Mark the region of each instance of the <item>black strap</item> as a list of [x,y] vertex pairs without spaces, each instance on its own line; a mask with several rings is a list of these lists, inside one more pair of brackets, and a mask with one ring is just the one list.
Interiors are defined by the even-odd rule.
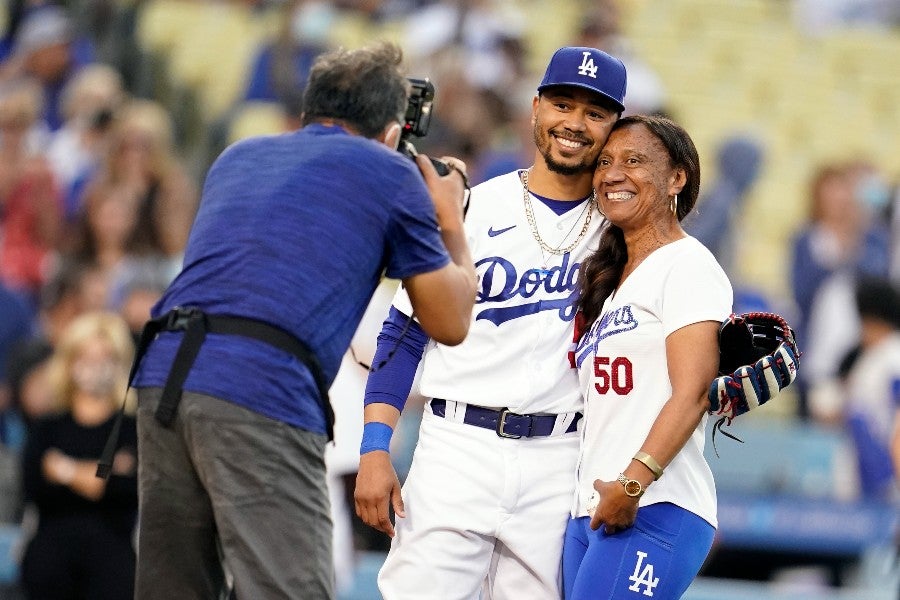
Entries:
[[106,442],[97,466],[96,476],[106,480],[111,473],[113,458],[119,442],[121,426],[127,402],[127,394],[137,370],[144,355],[151,342],[162,329],[165,321],[162,317],[148,321],[143,328],[137,346],[127,382],[125,397],[117,415],[109,436]]
[[308,346],[296,337],[281,329],[258,320],[236,317],[206,315],[208,333],[238,335],[263,341],[292,355],[306,365],[316,385],[318,391],[320,406],[326,418],[326,430],[329,441],[333,440],[333,428],[335,417],[329,398],[327,380],[323,370],[316,356]]
[[184,333],[173,360],[155,415],[157,421],[165,427],[170,427],[175,417],[182,394],[183,386],[204,341],[207,333],[206,318],[202,312],[197,312],[189,316],[184,327]]
[[[142,331],[128,380],[129,388],[140,363],[150,344],[161,331],[184,331],[163,390],[155,415],[156,419],[164,426],[169,427],[174,420],[181,398],[184,383],[208,333],[234,335],[239,335],[262,341],[293,355],[307,366],[317,386],[320,406],[326,419],[326,429],[329,442],[333,439],[334,412],[329,400],[326,378],[317,357],[301,340],[283,330],[264,322],[249,318],[209,315],[195,308],[183,308],[179,307],[156,319],[148,321]],[[125,405],[124,400],[98,464],[97,476],[106,479],[110,474],[114,452],[117,446]]]
[[717,430],[725,436],[744,444],[744,441],[723,429],[724,425],[730,425],[730,421],[727,417],[723,416],[714,424],[711,436],[715,453],[718,459],[719,455],[717,450],[715,438]]

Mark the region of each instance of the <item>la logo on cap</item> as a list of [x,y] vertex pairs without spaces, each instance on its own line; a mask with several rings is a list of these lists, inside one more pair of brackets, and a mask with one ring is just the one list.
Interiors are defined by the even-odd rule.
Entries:
[[553,54],[538,89],[539,94],[548,88],[555,86],[571,86],[590,90],[610,100],[619,112],[624,110],[624,99],[627,79],[625,67],[622,61],[596,48],[584,47],[561,47]]
[[586,75],[596,79],[596,75],[598,68],[594,63],[589,51],[583,51],[583,60],[581,64],[578,68],[578,74],[583,76]]

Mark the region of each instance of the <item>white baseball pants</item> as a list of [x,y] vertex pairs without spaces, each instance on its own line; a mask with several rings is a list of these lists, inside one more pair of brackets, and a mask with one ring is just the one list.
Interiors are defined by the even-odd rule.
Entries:
[[560,568],[563,539],[574,492],[579,443],[579,432],[548,437],[524,439],[502,439],[494,431],[435,416],[426,405],[412,464],[402,492],[407,517],[396,519],[396,536],[377,580],[384,600],[535,600],[560,598]]

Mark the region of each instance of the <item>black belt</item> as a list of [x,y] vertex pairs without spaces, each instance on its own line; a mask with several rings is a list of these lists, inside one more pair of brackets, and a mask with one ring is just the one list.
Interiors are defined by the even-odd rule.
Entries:
[[[326,419],[326,429],[329,441],[333,439],[334,412],[329,401],[326,379],[316,356],[304,343],[290,333],[262,321],[241,317],[209,315],[194,307],[185,308],[177,307],[159,318],[148,320],[142,331],[128,380],[130,386],[142,359],[151,343],[161,331],[184,331],[164,387],[155,415],[156,419],[165,427],[171,426],[181,399],[183,385],[208,333],[238,335],[262,341],[293,355],[307,366],[317,386],[320,404]],[[98,466],[97,476],[104,478],[108,476],[119,435],[123,407],[113,428]]]
[[[555,426],[558,415],[535,415],[519,414],[511,412],[506,408],[502,409],[494,409],[467,404],[463,423],[493,430],[501,437],[519,439],[517,438],[545,437],[551,435]],[[430,404],[433,414],[440,417],[445,417],[446,409],[446,400],[437,398],[432,400]],[[582,417],[582,413],[576,413],[575,417],[563,433],[570,433],[577,430],[577,424]]]

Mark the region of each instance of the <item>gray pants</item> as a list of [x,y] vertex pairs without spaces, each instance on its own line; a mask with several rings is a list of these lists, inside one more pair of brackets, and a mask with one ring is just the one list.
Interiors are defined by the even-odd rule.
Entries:
[[332,528],[323,457],[326,437],[284,424],[217,398],[185,391],[173,427],[165,429],[153,416],[162,391],[158,388],[139,389],[138,429],[139,443],[139,518],[136,599],[217,599],[224,585],[223,559],[234,579],[234,588],[240,600],[261,600],[273,598],[329,600],[334,597],[332,554]]

